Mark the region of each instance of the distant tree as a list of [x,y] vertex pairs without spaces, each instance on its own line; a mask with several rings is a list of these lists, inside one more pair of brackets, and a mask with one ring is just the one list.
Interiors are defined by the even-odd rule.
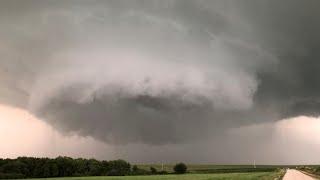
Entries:
[[101,174],[102,170],[102,166],[101,162],[98,161],[94,159],[90,159],[88,162],[89,175],[92,176],[96,176]]
[[16,161],[11,161],[5,164],[1,167],[1,171],[4,173],[8,173],[21,174],[25,174],[28,170],[26,164],[22,163],[24,162]]
[[93,159],[75,159],[68,157],[58,157],[54,159],[44,158],[20,157],[16,159],[0,159],[0,179],[7,179],[36,178],[56,177],[75,176],[86,176],[119,175],[139,175],[150,174],[150,172],[144,169],[140,169],[136,166],[131,169],[131,165],[127,162],[123,160],[107,161],[100,161]]
[[182,174],[186,173],[187,169],[187,166],[183,163],[179,163],[175,165],[173,169],[176,174]]
[[74,175],[77,176],[88,176],[89,174],[89,169],[88,164],[89,164],[87,159],[79,158],[77,159],[75,159],[74,162],[75,170]]
[[137,172],[139,170],[137,166],[138,165],[134,165],[132,168],[133,173],[134,172]]
[[40,177],[51,177],[50,163],[49,165],[49,163],[45,163],[43,167],[43,171]]
[[150,172],[153,174],[157,174],[157,169],[153,167],[150,167]]
[[131,169],[131,165],[127,162],[123,160],[120,159],[120,160],[109,161],[109,166],[110,170],[108,174],[108,175],[113,176],[120,176],[127,175],[129,174]]
[[[8,163],[7,160],[0,158],[0,167],[5,164]],[[1,173],[1,168],[0,171]]]
[[27,177],[34,177],[34,172],[36,168],[37,162],[37,161],[41,159],[38,158],[28,157],[19,157],[15,160],[25,163],[23,164],[26,164],[28,170],[27,171],[24,175]]
[[39,158],[34,162],[36,162],[33,170],[33,176],[36,177],[51,177],[49,176],[50,174],[50,170],[46,163],[50,160],[47,158]]
[[72,176],[75,172],[74,160],[72,158],[68,157],[59,157],[54,160],[56,161],[58,168],[59,172],[59,176],[62,177]]
[[108,161],[102,161],[101,164],[102,168],[101,175],[107,175],[109,170],[110,170],[109,163]]
[[53,161],[51,161],[50,165],[50,169],[51,177],[58,177],[59,173],[59,170],[57,164]]

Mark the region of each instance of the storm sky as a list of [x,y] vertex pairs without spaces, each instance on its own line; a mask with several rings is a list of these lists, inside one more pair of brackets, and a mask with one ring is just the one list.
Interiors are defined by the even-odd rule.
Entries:
[[[140,162],[185,160],[190,162],[247,163],[258,158],[261,163],[293,163],[291,156],[300,156],[302,151],[293,152],[282,159],[288,147],[310,147],[312,153],[319,149],[319,138],[309,142],[308,135],[313,136],[318,119],[320,103],[320,72],[319,51],[320,43],[319,0],[304,1],[298,0],[264,0],[260,1],[250,0],[167,0],[110,0],[106,1],[2,0],[0,5],[0,103],[3,107],[1,114],[14,109],[17,114],[21,113],[40,123],[47,140],[52,141],[48,134],[56,132],[61,140],[53,146],[59,147],[56,153],[40,150],[38,156],[45,155],[53,156],[65,148],[70,148],[71,156],[94,156],[100,158],[124,157],[132,161]],[[80,138],[91,147],[95,147],[95,153],[84,145],[66,146]],[[306,129],[303,134],[294,128],[298,124]],[[189,155],[196,150],[202,155],[196,158]],[[283,140],[283,132],[290,134],[290,140]],[[305,162],[319,162],[309,155]],[[14,121],[7,118],[0,123],[4,125]],[[229,148],[231,152],[225,156],[221,155]],[[83,149],[83,153],[77,153],[77,149]],[[304,162],[301,156],[296,162]],[[240,150],[236,154],[233,149]]]

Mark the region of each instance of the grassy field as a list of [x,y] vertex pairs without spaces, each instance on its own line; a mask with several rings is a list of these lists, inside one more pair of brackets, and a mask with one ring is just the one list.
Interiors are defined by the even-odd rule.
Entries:
[[[128,176],[114,177],[110,176],[90,177],[80,177],[58,178],[48,178],[46,179],[55,180],[273,180],[278,176],[278,172],[254,172],[252,173],[234,173],[212,174],[195,174],[173,175],[163,175],[141,176]],[[32,179],[35,180],[44,180],[42,179]]]
[[[251,165],[193,165],[188,164],[188,173],[183,175],[176,175],[172,174],[168,175],[163,175],[129,176],[108,176],[86,177],[77,177],[55,178],[46,178],[52,180],[234,180],[269,180],[282,179],[280,178],[284,173],[283,166],[277,166],[259,165],[255,168]],[[151,167],[155,167],[158,171],[162,171],[162,165],[156,164],[145,164],[141,165],[138,165],[139,168],[147,170]],[[172,172],[173,164],[168,164],[164,165],[164,171]],[[44,180],[42,179],[34,179],[32,180]]]
[[[257,165],[255,169],[252,165],[220,165],[200,164],[202,165],[196,164],[188,164],[188,172],[191,173],[195,173],[199,174],[206,173],[231,173],[252,172],[270,172],[274,171],[279,168],[283,168],[281,166],[263,165]],[[159,171],[161,171],[162,169],[162,165],[158,164],[141,164],[143,165],[138,165],[139,168],[147,170],[150,170],[150,166],[155,168]],[[164,170],[168,172],[172,172],[174,164],[166,164],[163,166],[163,170]]]

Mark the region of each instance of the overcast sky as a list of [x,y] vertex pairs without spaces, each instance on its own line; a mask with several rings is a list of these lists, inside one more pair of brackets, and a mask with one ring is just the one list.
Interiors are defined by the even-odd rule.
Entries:
[[[259,163],[319,163],[316,153],[319,149],[320,137],[316,136],[319,131],[320,74],[319,51],[320,42],[319,1],[284,0],[280,2],[275,0],[217,0],[213,1],[159,0],[60,1],[48,0],[0,1],[0,103],[1,141],[0,156],[7,157],[26,156],[56,156],[62,154],[77,157],[82,156],[103,159],[121,158],[136,162],[172,162],[176,161],[222,163],[251,163],[254,159]],[[194,152],[199,152],[197,157]]]

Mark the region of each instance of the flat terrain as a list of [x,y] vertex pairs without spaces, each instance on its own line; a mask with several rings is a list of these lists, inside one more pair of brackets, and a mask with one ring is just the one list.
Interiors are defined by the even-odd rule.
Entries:
[[[285,172],[284,168],[280,166],[276,166],[260,165],[255,168],[251,165],[202,165],[196,165],[188,164],[188,174],[178,175],[171,174],[169,175],[156,175],[134,176],[106,176],[84,177],[74,177],[56,178],[52,178],[32,179],[35,180],[41,180],[45,179],[54,180],[272,180],[279,179]],[[162,170],[162,165],[156,164],[144,164],[142,165],[138,165],[139,168],[144,169],[149,171],[151,167],[155,167],[158,171]],[[172,172],[173,165],[165,164],[163,166],[163,170],[170,172]]]
[[277,173],[273,172],[255,172],[253,173],[233,173],[211,174],[195,174],[173,175],[163,175],[141,176],[128,176],[114,177],[110,176],[90,177],[79,177],[59,178],[52,178],[32,179],[35,180],[41,180],[45,179],[52,180],[272,180],[276,177]]
[[[198,170],[219,169],[228,169],[249,168],[253,168],[253,165],[222,165],[204,164],[187,164],[188,168],[188,170],[192,171],[194,170]],[[149,170],[150,167],[154,167],[158,170],[160,171],[162,169],[162,165],[160,164],[139,164],[138,167],[144,169]],[[168,172],[172,171],[174,164],[164,164],[163,166],[164,170],[168,171]],[[268,166],[259,166],[259,168],[262,167],[270,167]]]
[[283,176],[283,180],[313,180],[315,179],[297,170],[292,169],[288,169],[284,177]]
[[[205,164],[187,164],[189,170],[207,169],[222,169],[239,168],[253,168],[253,165],[223,165]],[[160,164],[138,164],[137,166],[140,168],[147,168],[152,167],[150,166],[157,168],[159,171],[162,167],[162,165]],[[257,165],[256,168],[276,168],[280,166],[272,165]],[[164,164],[164,168],[165,168],[168,170],[172,170],[172,169],[175,164]]]
[[[274,171],[278,168],[282,168],[281,166],[265,165],[257,165],[255,169],[252,165],[222,165],[202,164],[187,164],[188,168],[188,172],[193,173],[201,174],[202,173],[231,173],[252,172],[270,172]],[[162,169],[162,165],[158,164],[141,164],[137,166],[142,169],[149,170],[150,170],[150,166],[155,168],[159,171],[161,171]],[[172,172],[172,171],[174,164],[166,164],[163,166],[163,170],[164,170],[168,172]]]

